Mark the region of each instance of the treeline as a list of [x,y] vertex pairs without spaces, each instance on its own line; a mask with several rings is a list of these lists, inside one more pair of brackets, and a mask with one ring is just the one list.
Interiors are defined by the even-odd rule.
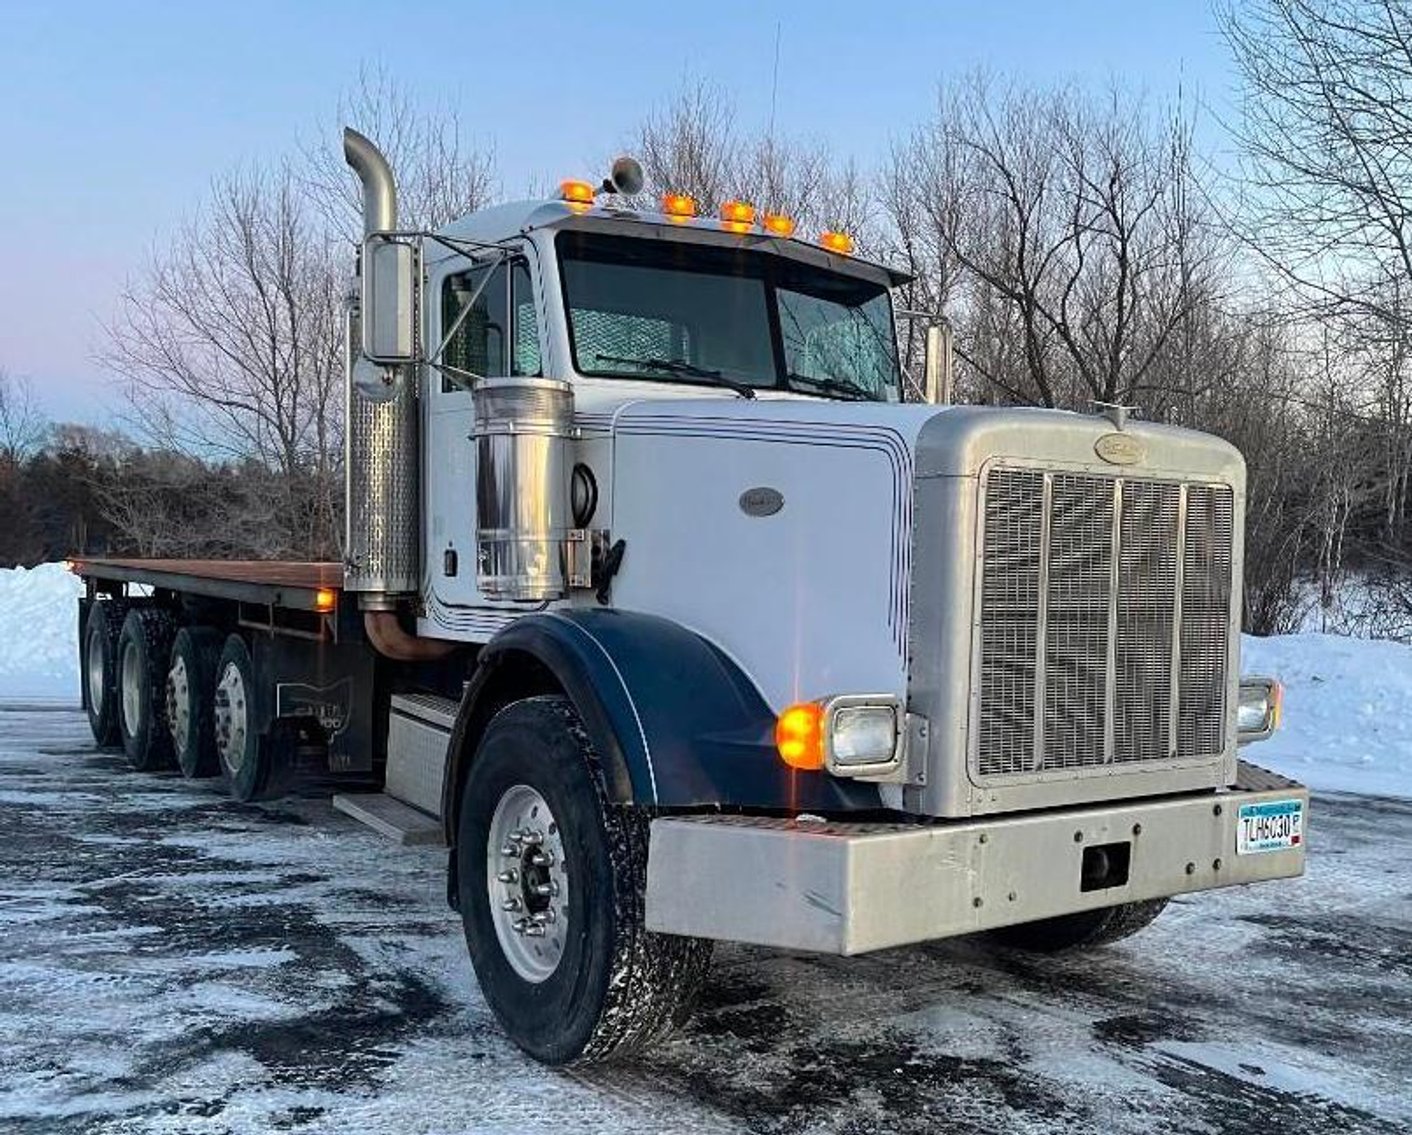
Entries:
[[[1092,409],[1097,402],[1135,406],[1140,417],[1208,430],[1233,440],[1249,462],[1245,618],[1252,631],[1289,629],[1310,591],[1329,602],[1355,569],[1395,607],[1412,562],[1412,174],[1412,14],[1372,0],[1243,0],[1217,13],[1241,82],[1219,146],[1239,154],[1237,166],[1217,170],[1197,145],[1196,108],[1189,102],[1154,103],[1123,87],[1033,86],[979,73],[941,83],[934,106],[894,139],[888,158],[870,169],[814,140],[746,125],[728,93],[707,82],[689,83],[626,134],[649,179],[642,205],[668,190],[692,194],[704,212],[735,196],[795,217],[803,237],[834,227],[853,233],[862,253],[912,271],[900,307],[944,314],[956,332],[959,396],[976,403]],[[423,113],[383,77],[366,74],[322,134],[330,143],[218,180],[203,207],[136,277],[106,335],[102,359],[126,391],[135,443],[78,458],[56,435],[11,464],[11,476],[40,478],[24,495],[42,514],[49,463],[78,463],[98,512],[83,513],[82,538],[145,554],[337,555],[342,429],[338,313],[358,224],[358,191],[338,152],[336,122],[356,124],[386,151],[402,185],[404,226],[431,227],[505,196],[491,148],[470,141],[452,112]],[[922,325],[901,323],[908,380],[920,379]],[[58,521],[40,521],[25,555],[52,554],[64,534]]]
[[279,476],[255,460],[212,462],[168,450],[143,448],[119,432],[67,425],[49,429],[41,442],[24,453],[0,452],[0,566],[27,565],[78,555],[279,559],[338,558],[338,548],[322,536],[329,526],[315,511],[324,487]]

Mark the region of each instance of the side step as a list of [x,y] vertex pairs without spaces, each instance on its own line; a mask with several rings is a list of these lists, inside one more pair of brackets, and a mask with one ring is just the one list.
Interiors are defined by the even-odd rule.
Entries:
[[358,794],[338,794],[333,797],[333,807],[372,828],[402,846],[446,846],[439,820],[384,793],[362,793]]
[[444,846],[441,818],[442,796],[450,736],[459,706],[452,700],[428,694],[401,694],[391,697],[387,741],[387,758],[384,793],[355,795],[342,794],[334,797],[333,806],[403,845]]

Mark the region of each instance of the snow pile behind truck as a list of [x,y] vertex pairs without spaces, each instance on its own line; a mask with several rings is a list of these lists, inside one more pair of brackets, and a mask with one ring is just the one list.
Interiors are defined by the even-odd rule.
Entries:
[[1384,640],[1368,640],[1321,634],[1303,634],[1265,638],[1242,637],[1242,672],[1278,677],[1286,686],[1283,724],[1274,737],[1251,748],[1246,759],[1297,778],[1315,790],[1412,797],[1412,646]]
[[56,700],[75,705],[79,703],[77,601],[83,590],[82,583],[60,563],[47,563],[31,568],[0,569],[0,700]]
[[[1412,797],[1412,645],[1318,634],[1242,639],[1242,668],[1245,673],[1277,676],[1286,684],[1285,721],[1278,735],[1248,753],[1253,761],[1302,780],[1314,789]],[[0,700],[52,700],[78,705],[79,691],[76,601],[83,586],[62,564],[52,563],[31,568],[0,569]]]

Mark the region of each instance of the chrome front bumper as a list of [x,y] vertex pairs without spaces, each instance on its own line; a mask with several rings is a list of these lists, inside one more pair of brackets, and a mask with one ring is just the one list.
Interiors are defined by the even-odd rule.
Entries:
[[[928,825],[843,823],[714,816],[660,818],[652,822],[646,900],[647,927],[659,932],[849,955],[1134,901],[1303,874],[1305,846],[1252,854],[1237,854],[1237,815],[1241,804],[1299,799],[1307,821],[1308,791],[1299,784],[1242,762],[1236,785],[1224,791]],[[1095,875],[1098,864],[1107,864],[1108,874]]]

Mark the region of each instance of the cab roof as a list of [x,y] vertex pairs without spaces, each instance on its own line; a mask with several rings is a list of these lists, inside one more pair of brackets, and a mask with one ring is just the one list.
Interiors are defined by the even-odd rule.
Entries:
[[452,240],[493,244],[542,230],[574,229],[653,239],[751,248],[784,256],[838,272],[871,279],[889,288],[912,280],[910,275],[862,258],[835,253],[807,241],[772,234],[753,226],[743,233],[726,228],[726,223],[712,217],[683,218],[613,205],[583,205],[560,200],[529,200],[501,204],[473,212],[442,227],[436,234]]

